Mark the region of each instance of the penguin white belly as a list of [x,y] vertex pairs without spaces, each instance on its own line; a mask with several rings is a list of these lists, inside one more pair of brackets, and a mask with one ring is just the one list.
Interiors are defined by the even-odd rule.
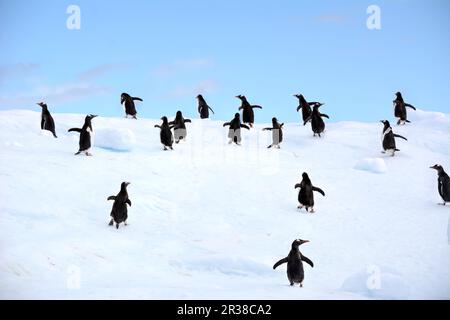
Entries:
[[95,134],[94,130],[91,130],[88,126],[87,130],[89,133],[90,137],[91,147],[87,150],[85,151],[89,152],[92,148],[94,146],[95,138]]

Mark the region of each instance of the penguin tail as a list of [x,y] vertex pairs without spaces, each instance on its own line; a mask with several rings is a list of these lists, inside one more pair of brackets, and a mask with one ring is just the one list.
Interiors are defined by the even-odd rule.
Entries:
[[401,150],[398,149],[393,150],[397,152]]
[[411,123],[411,121],[407,120],[404,121],[407,123]]
[[56,138],[58,138],[55,132],[53,132],[53,136]]

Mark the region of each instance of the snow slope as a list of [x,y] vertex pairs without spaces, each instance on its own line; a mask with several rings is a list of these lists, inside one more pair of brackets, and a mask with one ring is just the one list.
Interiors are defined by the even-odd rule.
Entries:
[[[282,150],[267,149],[272,134],[259,130],[266,125],[259,124],[251,132],[243,130],[243,146],[228,145],[222,121],[194,120],[188,127],[188,140],[175,146],[173,151],[163,152],[159,142],[159,130],[152,127],[160,120],[95,117],[93,124],[96,135],[93,157],[73,156],[78,146],[78,134],[66,132],[71,126],[81,127],[85,115],[54,114],[59,139],[39,130],[40,113],[28,111],[0,111],[0,298],[217,299],[413,299],[450,299],[450,207],[438,206],[437,175],[429,166],[439,162],[450,173],[450,115],[420,111],[409,113],[412,124],[400,127],[394,126],[394,131],[407,137],[408,141],[398,140],[399,151],[394,158],[380,154],[382,123],[331,123],[322,139],[313,138],[310,128],[296,123],[286,125]],[[297,238],[311,240],[300,248],[316,265],[313,269],[306,265],[304,288],[290,287],[285,274],[286,264],[272,271],[273,264],[288,254],[292,241]],[[129,226],[117,230],[107,225],[112,204],[105,199],[118,192],[122,181],[131,181],[128,192],[133,205],[129,210]],[[316,214],[306,214],[297,210],[297,192],[293,189],[305,170],[315,184],[325,191],[326,197],[316,194]]]

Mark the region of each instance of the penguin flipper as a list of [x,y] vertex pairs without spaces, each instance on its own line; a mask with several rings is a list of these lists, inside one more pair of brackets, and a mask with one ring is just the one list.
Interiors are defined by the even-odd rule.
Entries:
[[312,267],[314,267],[314,265],[312,261],[308,258],[307,257],[302,255],[301,258],[301,260],[305,262],[311,266]]
[[299,111],[302,107],[299,105],[296,110],[298,113]]
[[318,192],[324,196],[325,196],[325,194],[323,190],[317,187],[314,187],[313,185],[312,190]]
[[161,126],[160,125],[156,125],[153,127],[158,128],[162,129],[161,128]]
[[321,117],[325,117],[325,118],[329,119],[329,116],[326,114],[320,114]]
[[110,200],[116,200],[116,196],[111,196],[107,198],[108,202]]
[[261,106],[257,105],[253,105],[250,107],[254,108],[263,109]]
[[400,138],[406,140],[406,141],[408,140],[404,137],[400,135],[396,134],[394,134],[394,137]]
[[184,122],[187,123],[191,123],[192,122],[191,119],[185,119]]
[[223,127],[228,126],[230,126],[230,122],[227,122],[223,124]]
[[72,128],[67,131],[69,132],[76,132],[81,133],[82,130],[79,128]]
[[405,103],[405,107],[408,107],[416,111],[416,108],[413,106],[407,103]]
[[246,128],[244,129],[250,130],[250,129],[247,125],[243,124],[241,124],[241,128]]
[[44,124],[45,122],[43,118],[41,120],[41,130],[45,129],[44,128]]
[[288,262],[288,258],[286,257],[285,257],[274,264],[273,269],[275,269],[282,264],[286,263]]
[[144,100],[138,97],[132,97],[132,101],[133,100],[143,101]]
[[311,122],[312,116],[309,116],[304,122],[304,125],[306,125],[310,120]]
[[208,106],[208,107],[211,111],[214,115],[215,114],[213,110],[213,109]]
[[295,190],[297,188],[301,188],[301,184],[299,183],[295,185]]
[[129,199],[127,199],[126,202],[129,206],[133,205],[131,204],[131,200]]

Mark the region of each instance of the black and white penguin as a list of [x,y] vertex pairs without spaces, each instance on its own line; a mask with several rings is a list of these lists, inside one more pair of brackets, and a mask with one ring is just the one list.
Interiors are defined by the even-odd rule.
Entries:
[[397,125],[404,124],[407,122],[410,123],[410,122],[407,118],[407,112],[406,107],[416,110],[417,109],[413,106],[409,104],[404,102],[402,95],[399,91],[396,94],[396,98],[393,102],[394,106],[394,113],[396,118],[398,118]]
[[238,110],[243,110],[243,123],[248,123],[250,127],[253,127],[254,121],[254,113],[253,109],[256,108],[262,109],[262,107],[257,105],[250,105],[245,96],[241,95],[239,95],[235,97],[241,100],[241,105]]
[[185,123],[191,123],[191,119],[184,119],[181,111],[177,111],[175,119],[173,121],[169,122],[169,125],[173,125],[174,127],[174,131],[175,143],[179,144],[179,141],[186,138],[187,132],[186,128]]
[[111,220],[109,224],[111,227],[115,222],[117,230],[122,222],[127,225],[128,212],[127,208],[127,204],[131,207],[131,202],[128,196],[127,187],[130,183],[128,182],[122,182],[120,192],[115,196],[111,196],[106,199],[109,200],[115,200],[111,212],[110,217],[111,215]]
[[297,112],[299,112],[301,108],[302,112],[302,118],[303,122],[308,121],[312,113],[311,105],[312,106],[321,106],[324,104],[317,102],[307,102],[307,101],[302,94],[297,94],[293,96],[299,99],[299,104],[297,108]]
[[318,104],[314,105],[313,110],[309,118],[304,121],[304,125],[306,125],[310,120],[311,122],[311,127],[315,137],[317,133],[319,137],[321,137],[321,133],[323,133],[325,129],[325,124],[322,118],[323,117],[329,119],[329,116],[325,114],[320,113],[319,109],[322,104]]
[[128,94],[126,93],[122,93],[121,96],[121,103],[124,107],[125,112],[125,116],[127,119],[129,115],[130,116],[135,119],[137,119],[137,113],[134,102],[135,100],[139,101],[143,101],[141,98],[137,97],[132,97]]
[[383,149],[382,153],[390,152],[392,157],[393,156],[394,156],[396,151],[400,151],[400,150],[396,148],[395,136],[396,137],[403,139],[407,141],[408,140],[404,137],[400,135],[396,134],[394,134],[390,125],[389,121],[385,120],[382,120],[381,122],[382,124],[383,122],[384,126],[382,133],[382,145]]
[[273,118],[272,119],[272,127],[262,128],[263,131],[267,130],[272,131],[272,144],[267,147],[269,148],[274,147],[280,149],[280,144],[283,140],[283,135],[282,128],[284,124],[285,123],[279,124],[276,117],[275,117]]
[[298,184],[295,185],[295,189],[300,188],[299,192],[298,197],[299,204],[298,209],[305,207],[306,211],[309,212],[314,213],[314,191],[318,192],[324,196],[326,195],[323,190],[317,187],[313,186],[311,181],[307,173],[302,173],[302,181]]
[[210,107],[209,106],[201,94],[200,94],[196,97],[198,101],[198,113],[200,114],[200,118],[202,119],[206,119],[209,118],[209,109],[214,115],[214,112],[212,108]]
[[241,128],[246,128],[244,129],[250,130],[250,128],[246,125],[241,123],[240,118],[240,114],[236,112],[234,119],[229,122],[224,123],[222,127],[229,126],[229,130],[228,137],[230,139],[228,143],[230,144],[233,142],[238,145],[240,145],[241,139]]
[[70,132],[79,132],[80,134],[79,145],[79,151],[74,155],[78,155],[83,152],[88,156],[92,156],[93,155],[89,152],[92,145],[92,140],[94,132],[93,131],[92,124],[91,122],[93,118],[97,117],[97,115],[86,115],[84,124],[82,128],[72,128],[67,131]]
[[438,191],[443,201],[442,205],[446,205],[447,202],[450,202],[450,178],[441,165],[435,165],[429,168],[437,170],[438,174]]
[[160,119],[164,122],[160,125],[155,125],[156,128],[160,128],[160,140],[164,147],[164,150],[167,150],[167,148],[173,149],[172,144],[173,146],[173,135],[171,130],[174,126],[169,125],[168,120],[166,116],[164,116]]
[[284,258],[275,263],[273,267],[274,270],[282,264],[287,263],[287,276],[291,286],[294,286],[294,284],[300,284],[300,287],[303,287],[304,274],[303,261],[310,265],[311,267],[315,267],[312,261],[301,253],[299,249],[299,246],[310,241],[308,240],[296,239],[292,244],[291,249],[287,257]]
[[47,130],[51,132],[56,139],[57,137],[55,131],[55,124],[53,119],[48,109],[47,104],[46,104],[42,102],[36,104],[42,108],[41,119],[41,130]]

